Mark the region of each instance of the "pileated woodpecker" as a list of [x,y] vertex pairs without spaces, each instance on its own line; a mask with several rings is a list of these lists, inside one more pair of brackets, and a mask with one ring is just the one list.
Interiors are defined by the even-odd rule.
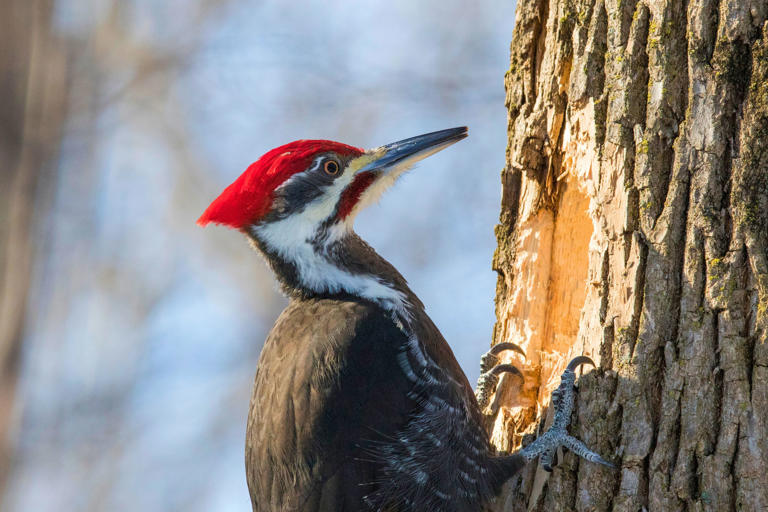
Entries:
[[[481,410],[502,371],[518,372],[512,365],[496,365],[496,349],[486,355],[477,398],[444,338],[400,273],[353,232],[353,221],[360,210],[374,201],[416,162],[467,136],[467,128],[461,127],[421,135],[367,151],[340,143],[322,140],[298,140],[267,152],[222,193],[199,218],[198,224],[219,223],[242,231],[265,257],[291,301],[268,336],[258,364],[247,427],[246,472],[254,510],[351,511],[364,510],[463,511],[480,510],[523,465],[541,454],[545,467],[551,464],[555,450],[562,445],[594,462],[611,465],[565,431],[573,408],[575,368],[589,358],[577,358],[568,366],[553,397],[556,414],[552,427],[527,447],[510,455],[494,454],[483,426]],[[520,349],[509,343],[499,348]]]

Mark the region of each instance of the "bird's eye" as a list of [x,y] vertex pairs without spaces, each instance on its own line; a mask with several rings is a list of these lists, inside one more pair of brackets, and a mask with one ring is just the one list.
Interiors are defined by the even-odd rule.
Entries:
[[323,168],[325,173],[332,176],[338,174],[340,167],[337,161],[331,160],[327,160],[324,164]]

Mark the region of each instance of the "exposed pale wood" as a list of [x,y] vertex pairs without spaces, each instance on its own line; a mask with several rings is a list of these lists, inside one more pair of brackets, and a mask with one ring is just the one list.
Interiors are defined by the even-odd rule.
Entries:
[[617,473],[567,456],[550,477],[532,467],[508,488],[498,507],[505,510],[768,510],[768,239],[768,3],[763,0],[566,0],[519,1],[506,82],[509,142],[494,267],[499,274],[494,342],[513,341],[526,348],[526,387],[518,391],[514,380],[503,381],[494,408],[493,440],[500,449],[513,449],[540,425],[558,374],[571,356],[584,353],[599,362],[600,369],[583,375],[572,432],[622,467]]

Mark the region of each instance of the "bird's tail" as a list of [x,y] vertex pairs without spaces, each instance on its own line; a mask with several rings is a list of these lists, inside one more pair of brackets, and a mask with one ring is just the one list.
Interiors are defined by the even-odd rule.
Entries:
[[492,486],[495,494],[498,494],[502,486],[511,478],[517,474],[523,469],[527,462],[525,458],[517,452],[510,455],[502,455],[491,458],[489,462],[489,471],[491,475]]

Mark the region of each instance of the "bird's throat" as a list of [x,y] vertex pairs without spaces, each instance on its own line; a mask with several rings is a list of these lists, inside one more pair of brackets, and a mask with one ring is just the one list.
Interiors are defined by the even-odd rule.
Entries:
[[246,231],[257,249],[263,254],[276,276],[284,292],[289,296],[312,297],[329,297],[350,296],[376,303],[385,309],[406,314],[413,307],[423,307],[398,271],[352,231],[345,232],[342,236],[329,237],[327,233],[314,236],[292,237],[282,245],[273,232],[259,227]]

